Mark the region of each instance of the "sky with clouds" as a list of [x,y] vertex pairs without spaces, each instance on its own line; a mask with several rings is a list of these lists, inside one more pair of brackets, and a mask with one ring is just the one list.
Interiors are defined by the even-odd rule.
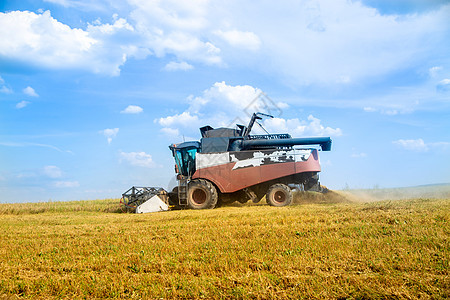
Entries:
[[217,127],[246,122],[253,111],[272,113],[276,118],[263,120],[264,127],[271,133],[289,133],[294,137],[329,136],[333,139],[332,152],[321,152],[321,182],[332,189],[412,186],[450,182],[450,16],[450,3],[445,0],[420,1],[343,0],[265,1],[236,1],[194,0],[185,2],[172,0],[70,0],[14,1],[0,0],[0,202],[16,202],[116,198],[133,185],[170,187],[175,184],[172,158],[168,147],[171,143],[200,139],[199,127],[206,125]]

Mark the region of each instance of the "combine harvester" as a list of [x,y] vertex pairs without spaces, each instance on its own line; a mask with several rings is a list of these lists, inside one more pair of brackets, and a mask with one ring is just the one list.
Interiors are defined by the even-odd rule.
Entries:
[[170,193],[158,187],[133,187],[123,194],[122,201],[126,206],[135,209],[137,213],[144,212],[151,212],[167,210],[171,207],[176,208],[209,209],[236,201],[244,203],[250,200],[257,204],[265,195],[268,205],[280,207],[290,205],[293,200],[292,188],[306,191],[327,192],[326,188],[321,187],[318,174],[321,170],[319,161],[318,150],[330,151],[332,142],[330,137],[293,138],[288,134],[251,135],[250,133],[255,123],[262,127],[257,121],[265,117],[274,117],[261,113],[254,113],[248,126],[237,125],[236,129],[228,128],[214,128],[207,126],[200,128],[202,139],[198,141],[186,142],[169,146],[175,160],[175,170],[177,174],[178,185]]

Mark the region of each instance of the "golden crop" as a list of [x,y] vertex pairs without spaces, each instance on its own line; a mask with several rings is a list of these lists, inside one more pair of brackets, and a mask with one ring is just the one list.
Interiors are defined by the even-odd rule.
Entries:
[[299,299],[303,298],[330,299],[442,299],[449,298],[449,218],[450,200],[420,199],[363,203],[344,203],[340,201],[309,203],[282,208],[274,208],[264,204],[225,207],[204,211],[184,210],[139,215],[120,212],[116,199],[77,202],[57,202],[26,204],[0,204],[0,299],[12,297],[74,299],[86,298],[165,299],[193,298],[222,299]]

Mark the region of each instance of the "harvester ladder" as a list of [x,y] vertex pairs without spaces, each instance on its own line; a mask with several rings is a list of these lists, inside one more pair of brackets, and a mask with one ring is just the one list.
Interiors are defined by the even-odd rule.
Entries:
[[184,178],[179,180],[178,181],[178,193],[179,205],[182,206],[187,206],[188,204],[188,180]]

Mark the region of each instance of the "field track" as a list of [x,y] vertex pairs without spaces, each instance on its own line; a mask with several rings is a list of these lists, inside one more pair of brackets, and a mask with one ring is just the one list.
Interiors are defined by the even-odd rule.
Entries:
[[450,199],[420,199],[359,203],[337,194],[325,197],[311,195],[297,198],[296,205],[283,208],[273,208],[265,204],[222,207],[212,210],[198,211],[188,210],[138,215],[118,212],[118,200],[105,200],[27,204],[0,204],[0,299],[30,298],[35,299],[78,299],[82,298],[165,299],[193,298],[222,299],[299,299],[304,298],[329,299],[448,299],[450,295],[449,260],[450,243],[449,234]]

